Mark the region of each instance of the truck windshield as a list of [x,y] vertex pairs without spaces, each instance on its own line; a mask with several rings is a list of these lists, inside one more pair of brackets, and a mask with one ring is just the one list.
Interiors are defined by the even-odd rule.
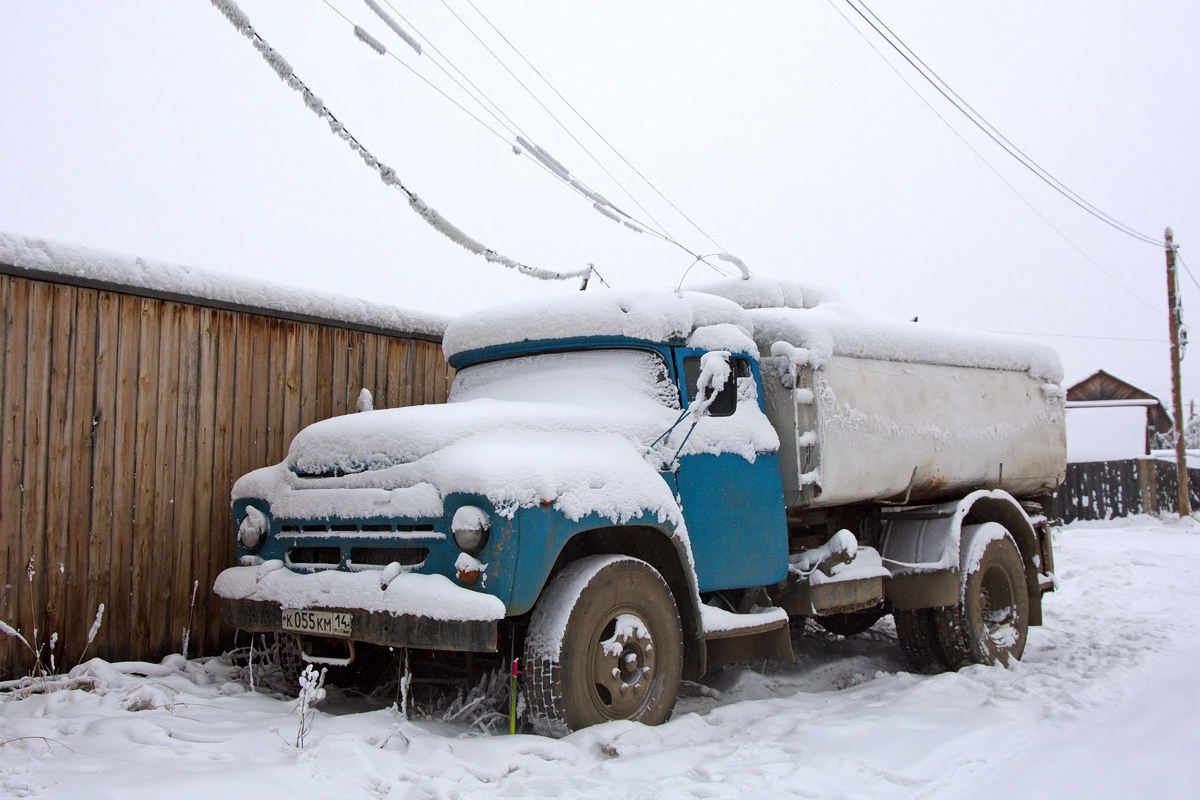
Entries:
[[608,349],[575,351],[529,355],[468,366],[457,373],[448,399],[450,403],[482,399],[559,403],[609,409],[621,405],[653,403],[671,409],[679,409],[678,391],[669,378],[665,362],[657,353],[637,350]]

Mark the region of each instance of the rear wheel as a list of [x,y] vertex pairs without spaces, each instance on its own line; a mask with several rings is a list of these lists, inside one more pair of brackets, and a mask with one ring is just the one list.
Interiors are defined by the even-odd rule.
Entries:
[[524,652],[524,689],[531,722],[538,733],[556,736],[610,720],[634,720],[655,726],[669,719],[681,680],[683,657],[681,622],[671,591],[659,573],[646,562],[625,556],[602,555],[580,559],[552,578],[532,614]]
[[938,638],[951,668],[956,669],[973,664],[1007,664],[1020,658],[1025,648],[1028,629],[1029,598],[1024,569],[1018,547],[1006,528],[997,523],[985,523],[981,525],[964,527],[962,542],[962,576],[960,602],[955,606],[935,610]]

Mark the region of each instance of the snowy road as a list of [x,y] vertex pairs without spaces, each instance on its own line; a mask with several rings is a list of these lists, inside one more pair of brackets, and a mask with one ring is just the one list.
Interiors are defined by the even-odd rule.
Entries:
[[807,636],[795,667],[772,664],[726,670],[708,682],[720,697],[693,695],[681,701],[671,722],[656,729],[615,722],[556,741],[529,736],[470,737],[463,726],[399,721],[389,710],[316,716],[307,749],[292,748],[297,726],[291,703],[248,692],[219,664],[169,660],[156,678],[137,678],[94,664],[101,687],[95,692],[64,691],[0,703],[0,797],[93,798],[275,798],[573,797],[722,798],[732,797],[935,798],[1200,797],[1200,523],[1141,519],[1072,525],[1056,537],[1060,591],[1046,598],[1046,626],[1032,631],[1025,660],[1011,669],[974,667],[953,675],[915,676],[902,672],[888,621],[853,641]]

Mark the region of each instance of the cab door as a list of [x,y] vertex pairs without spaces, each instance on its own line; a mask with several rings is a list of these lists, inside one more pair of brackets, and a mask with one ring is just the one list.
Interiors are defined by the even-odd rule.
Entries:
[[[786,517],[777,451],[754,453],[751,459],[734,452],[695,452],[696,444],[716,440],[736,441],[756,414],[765,420],[757,364],[746,356],[732,355],[730,375],[703,416],[696,420],[696,428],[688,435],[688,424],[672,435],[672,447],[681,447],[675,481],[693,549],[699,592],[773,584],[786,578],[788,561]],[[674,359],[685,408],[696,399],[701,357],[705,351],[687,348],[675,348]]]

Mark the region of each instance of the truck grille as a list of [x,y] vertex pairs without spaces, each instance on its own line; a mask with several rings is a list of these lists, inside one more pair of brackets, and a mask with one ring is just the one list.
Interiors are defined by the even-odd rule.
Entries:
[[348,523],[330,524],[281,524],[279,531],[281,535],[314,534],[352,535],[364,533],[378,533],[382,534],[391,533],[432,532],[435,527],[431,524],[419,524],[415,525],[403,524]]
[[300,566],[337,566],[341,560],[341,552],[339,547],[292,547],[288,549],[287,558],[289,564]]
[[415,548],[386,548],[356,547],[351,550],[350,563],[356,566],[385,566],[391,563],[395,562],[403,566],[415,566],[423,563],[428,556],[429,552],[428,548],[421,547]]

